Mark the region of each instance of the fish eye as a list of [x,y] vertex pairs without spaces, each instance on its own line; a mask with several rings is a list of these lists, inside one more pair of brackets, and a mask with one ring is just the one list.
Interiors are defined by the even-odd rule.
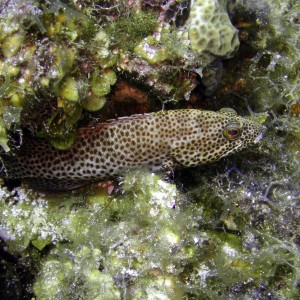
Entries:
[[223,133],[224,137],[230,140],[234,140],[240,137],[242,130],[238,125],[239,124],[230,124],[224,129]]

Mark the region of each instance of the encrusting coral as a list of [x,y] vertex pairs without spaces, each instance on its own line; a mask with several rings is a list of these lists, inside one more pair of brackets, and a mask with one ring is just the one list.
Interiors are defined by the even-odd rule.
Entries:
[[217,0],[195,0],[191,8],[189,23],[189,37],[192,50],[198,54],[201,62],[210,63],[217,57],[230,58],[235,53],[239,46],[238,30],[232,25],[225,7],[225,2]]

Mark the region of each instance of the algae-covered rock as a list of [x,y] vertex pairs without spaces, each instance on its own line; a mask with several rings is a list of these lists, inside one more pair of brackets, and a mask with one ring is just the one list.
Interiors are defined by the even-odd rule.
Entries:
[[[299,25],[298,21],[299,15],[299,2],[294,0],[288,1],[250,1],[236,1],[232,10],[235,15],[232,18],[236,27],[240,29],[240,36],[242,43],[239,51],[242,59],[233,61],[234,65],[240,65],[235,71],[235,82],[232,86],[232,92],[249,99],[253,109],[264,111],[272,109],[275,106],[282,104],[288,107],[292,104],[297,102],[299,92]],[[230,79],[230,74],[226,80]]]
[[[10,194],[3,189],[0,212],[5,218],[1,220],[1,236],[6,240],[10,253],[31,252],[29,244],[41,250],[48,244],[55,243],[55,248],[36,265],[39,271],[34,286],[34,290],[39,299],[61,299],[82,297],[102,299],[121,299],[120,295],[124,292],[122,287],[130,279],[132,283],[129,288],[131,295],[150,297],[153,291],[169,299],[181,297],[183,293],[178,284],[182,285],[177,277],[184,269],[181,265],[182,260],[190,258],[202,242],[196,230],[197,220],[201,217],[197,208],[186,206],[183,197],[176,190],[175,185],[166,183],[157,176],[143,171],[127,174],[124,179],[124,195],[116,198],[108,197],[106,203],[93,201],[88,208],[78,197],[76,207],[70,208],[69,204],[75,201],[71,196],[65,196],[60,202],[53,202],[49,196],[47,201],[41,194],[38,201],[35,194],[28,193],[23,189],[18,189],[19,196],[9,200]],[[147,284],[146,290],[141,288]]]
[[[59,245],[55,250],[51,251],[51,253],[43,263],[42,268],[34,285],[34,291],[39,299],[71,299],[78,298],[95,299],[99,300],[103,299],[121,299],[121,294],[112,277],[98,269],[103,267],[103,257],[99,249],[95,249],[85,246],[76,245],[76,246]],[[72,282],[67,290],[65,282]]]

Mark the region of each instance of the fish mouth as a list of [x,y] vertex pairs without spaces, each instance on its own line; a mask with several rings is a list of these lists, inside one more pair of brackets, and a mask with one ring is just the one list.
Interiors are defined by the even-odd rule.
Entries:
[[261,133],[255,138],[254,143],[256,144],[257,143],[263,138],[264,134],[262,133]]
[[241,143],[240,143],[234,147],[234,148],[223,154],[220,158],[226,157],[231,154],[238,152],[239,150],[243,145],[242,141]]
[[255,144],[259,142],[264,136],[266,132],[267,128],[264,126],[262,126],[260,134],[255,138],[254,143]]

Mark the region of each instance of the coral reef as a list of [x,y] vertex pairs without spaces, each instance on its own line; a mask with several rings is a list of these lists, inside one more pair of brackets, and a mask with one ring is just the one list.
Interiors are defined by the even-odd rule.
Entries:
[[[7,192],[2,194],[0,211],[2,216],[10,216],[1,222],[0,231],[10,252],[19,253],[29,248],[29,243],[41,251],[49,244],[54,243],[58,245],[40,262],[40,270],[34,285],[34,291],[39,299],[61,299],[83,297],[101,299],[120,299],[120,291],[130,277],[131,286],[121,292],[130,294],[135,300],[152,295],[152,289],[158,295],[169,298],[180,297],[182,292],[178,285],[177,277],[183,267],[179,266],[183,260],[193,256],[193,252],[200,246],[197,227],[197,221],[201,215],[196,207],[190,207],[183,196],[178,193],[174,184],[170,184],[148,172],[140,171],[127,174],[123,183],[123,195],[113,198],[104,193],[89,194],[88,199],[88,208],[83,200],[77,199],[76,211],[68,206],[76,201],[73,196],[65,196],[59,203],[44,197],[36,198],[36,195],[19,188],[15,196]],[[74,282],[67,289],[64,283],[68,282]],[[26,223],[26,233],[23,231]]]
[[[216,110],[229,106],[266,124],[268,131],[260,146],[208,166],[176,172],[172,183],[143,170],[125,174],[119,183],[96,185],[68,194],[39,194],[15,183],[3,183],[0,189],[0,266],[1,274],[0,297],[52,299],[300,299],[299,230],[300,226],[299,185],[300,134],[299,103],[300,86],[299,1],[249,0],[224,1],[154,0],[137,1],[79,0],[69,1],[7,0],[0,3],[0,144],[6,153],[18,146],[14,138],[25,127],[35,135],[46,138],[59,149],[69,148],[76,137],[76,128],[96,118],[105,118],[159,109],[163,106],[169,108],[198,107]],[[194,33],[204,29],[205,41],[200,41]],[[226,20],[223,35],[220,20]],[[240,45],[238,50],[237,31]]]
[[216,57],[227,58],[233,56],[239,45],[238,32],[236,28],[232,25],[227,12],[222,1],[214,0],[195,0],[191,9],[189,21],[190,26],[189,31],[189,35],[191,47],[199,56],[200,60],[210,64]]
[[[1,15],[0,40],[1,44],[0,77],[1,108],[6,109],[21,107],[14,123],[19,127],[29,127],[32,132],[48,139],[54,146],[64,149],[72,145],[79,119],[84,116],[86,111],[93,112],[101,110],[109,99],[112,88],[120,75],[127,74],[130,80],[136,79],[146,85],[147,89],[157,98],[175,102],[183,98],[188,99],[191,92],[196,87],[195,74],[201,73],[201,69],[216,57],[230,57],[238,46],[237,31],[230,23],[225,7],[216,1],[203,6],[201,1],[196,1],[190,9],[190,1],[148,1],[144,3],[125,1],[102,1],[98,4],[92,1],[70,1],[65,3],[61,1],[46,2],[30,0],[25,1],[4,1],[0,7]],[[4,124],[0,129],[3,137],[0,141],[3,148],[8,152],[7,131],[11,129]],[[206,45],[200,45],[195,33],[201,31],[207,38]],[[67,135],[65,145],[63,142],[65,133]]]

